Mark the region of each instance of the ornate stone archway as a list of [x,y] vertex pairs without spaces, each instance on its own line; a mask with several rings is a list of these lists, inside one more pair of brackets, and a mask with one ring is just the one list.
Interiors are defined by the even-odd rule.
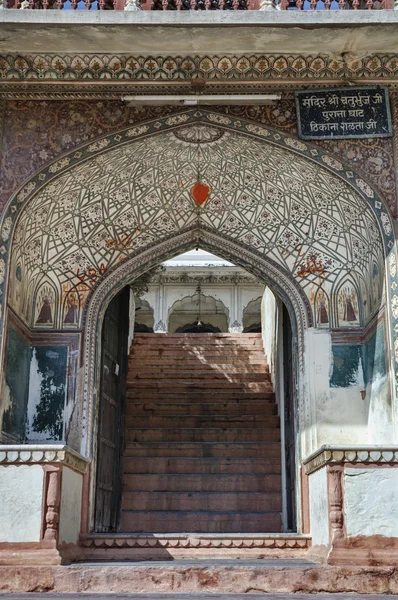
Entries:
[[[315,322],[318,326],[357,328],[359,332],[375,314],[380,306],[385,257],[389,257],[387,294],[394,341],[398,330],[398,315],[392,305],[397,276],[394,236],[388,211],[367,182],[332,157],[309,144],[251,122],[205,110],[192,110],[132,127],[93,142],[60,158],[38,173],[17,191],[7,206],[1,232],[0,280],[3,294],[28,328],[35,329],[78,331],[84,327],[85,365],[95,359],[96,324],[107,303],[126,278],[179,251],[201,244],[266,279],[288,306],[294,318],[300,345],[304,330]],[[84,388],[85,408],[79,414],[85,425],[83,451],[89,452],[96,378],[86,367]],[[190,191],[198,179],[210,187],[210,197],[202,206],[196,205]],[[378,282],[373,288],[371,302],[367,281],[377,270]],[[345,311],[348,297],[354,312]],[[53,307],[50,317],[47,304]]]

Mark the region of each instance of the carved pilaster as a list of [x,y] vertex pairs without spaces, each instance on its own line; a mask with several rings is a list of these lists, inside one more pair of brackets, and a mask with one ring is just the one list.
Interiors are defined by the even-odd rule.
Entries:
[[58,537],[60,511],[61,489],[61,468],[57,466],[53,467],[47,466],[45,468],[45,491],[43,535],[43,539],[57,541]]
[[344,527],[343,487],[343,482],[344,470],[343,466],[334,466],[332,467],[328,467],[328,491],[329,513],[329,523],[331,544],[333,545],[336,541],[343,540],[345,536]]

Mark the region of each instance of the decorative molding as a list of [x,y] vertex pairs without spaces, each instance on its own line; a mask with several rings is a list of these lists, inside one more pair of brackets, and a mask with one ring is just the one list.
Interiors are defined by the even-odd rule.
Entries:
[[215,535],[198,534],[89,534],[80,536],[80,545],[86,548],[188,548],[196,549],[227,548],[246,548],[305,549],[311,546],[311,536],[295,534],[235,534],[227,535],[223,534]]
[[89,460],[65,445],[32,445],[0,445],[0,465],[37,464],[62,464],[82,473],[86,473]]
[[[76,89],[76,93],[84,94],[81,89],[82,83],[89,88],[92,80],[101,80],[101,90],[92,93],[100,93],[104,90],[114,90],[118,81],[125,88],[148,86],[148,79],[153,84],[162,82],[163,88],[173,82],[184,83],[200,78],[209,82],[242,82],[268,84],[272,82],[280,86],[283,79],[290,80],[290,86],[296,87],[301,81],[304,85],[309,81],[325,80],[328,85],[346,80],[366,81],[371,79],[382,80],[384,85],[389,83],[397,85],[398,71],[398,57],[394,54],[380,54],[340,59],[330,55],[270,55],[258,54],[230,56],[215,55],[157,56],[146,55],[112,54],[81,55],[80,54],[11,54],[0,57],[0,89],[6,93],[8,81],[16,90],[20,82],[29,82],[29,86],[40,81],[40,88],[49,90],[61,82],[65,82],[69,91]],[[32,93],[25,88],[22,92],[26,94]]]
[[340,465],[345,463],[354,464],[398,464],[398,446],[388,446],[368,445],[359,446],[323,445],[303,461],[306,474],[308,475],[327,465],[336,464]]

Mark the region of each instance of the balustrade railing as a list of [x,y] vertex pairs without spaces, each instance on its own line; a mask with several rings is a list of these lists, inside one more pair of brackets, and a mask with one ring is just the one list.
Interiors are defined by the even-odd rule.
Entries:
[[55,10],[63,9],[68,10],[152,10],[183,11],[192,10],[196,11],[205,10],[264,10],[268,9],[305,11],[338,10],[382,10],[394,8],[394,0],[0,0],[0,8],[16,9]]

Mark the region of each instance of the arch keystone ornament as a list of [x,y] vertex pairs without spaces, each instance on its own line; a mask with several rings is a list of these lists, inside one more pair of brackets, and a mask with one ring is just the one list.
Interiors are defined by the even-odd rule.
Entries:
[[201,206],[206,202],[209,197],[210,193],[210,189],[209,186],[198,181],[192,188],[191,192],[197,206]]
[[[0,272],[2,351],[4,351],[5,298],[27,328],[43,329],[34,319],[42,307],[32,305],[44,283],[53,291],[51,312],[54,321],[45,330],[84,330],[83,385],[75,394],[84,401],[73,413],[77,425],[83,424],[82,454],[91,454],[98,379],[99,333],[103,314],[111,298],[135,277],[171,256],[199,245],[250,271],[272,288],[288,307],[294,331],[299,372],[302,368],[304,331],[315,324],[331,329],[343,326],[360,331],[375,316],[380,305],[382,285],[375,284],[371,299],[369,285],[373,271],[387,275],[387,306],[390,318],[392,346],[398,338],[398,313],[391,304],[393,292],[398,286],[395,239],[390,215],[382,200],[362,177],[319,148],[252,121],[212,111],[195,109],[138,124],[77,148],[46,166],[22,185],[8,201],[2,220]],[[299,389],[300,403],[305,407],[304,383]],[[200,175],[205,183],[199,180],[195,165],[200,163]],[[386,256],[390,269],[385,268]]]

